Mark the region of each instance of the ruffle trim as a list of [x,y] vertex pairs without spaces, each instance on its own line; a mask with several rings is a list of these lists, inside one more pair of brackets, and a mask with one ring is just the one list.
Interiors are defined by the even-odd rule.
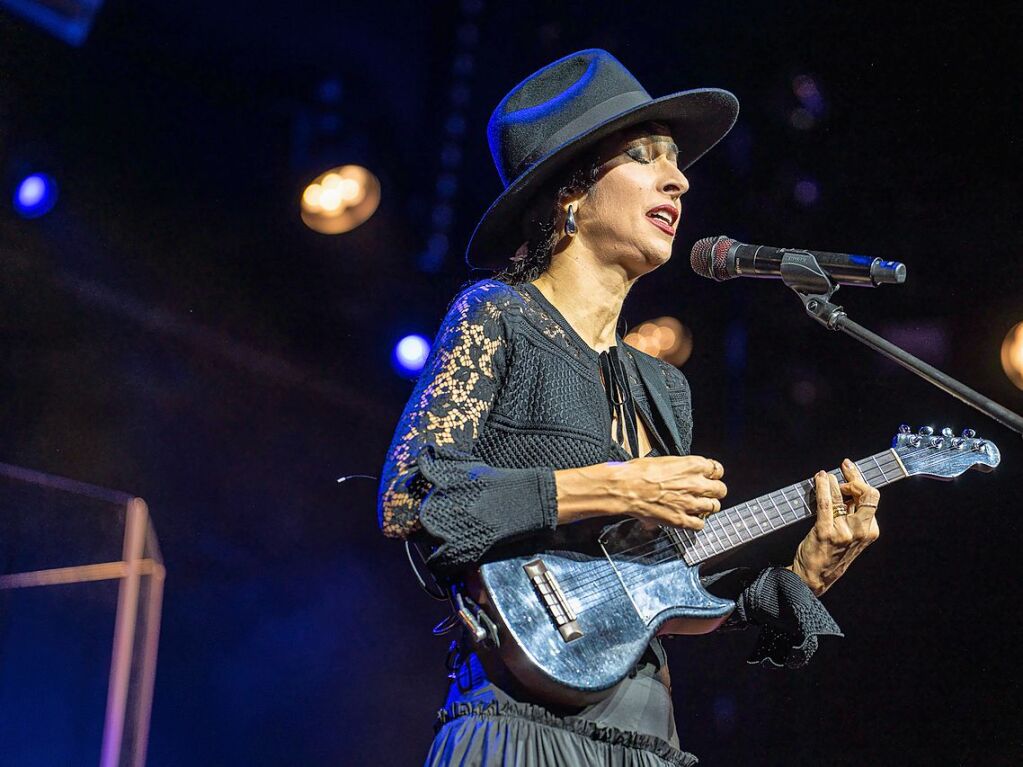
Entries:
[[797,669],[806,665],[818,649],[820,636],[844,636],[836,622],[820,602],[797,576],[787,569],[771,568],[763,572],[746,590],[741,601],[745,616],[762,627],[756,646],[747,662],[751,665],[760,665],[765,667]]
[[614,727],[604,727],[593,721],[577,717],[558,717],[542,706],[525,703],[501,703],[494,701],[485,704],[461,702],[452,703],[438,711],[435,728],[438,732],[445,724],[467,716],[485,719],[514,718],[572,733],[596,741],[631,749],[644,750],[658,757],[674,767],[693,767],[698,764],[698,759],[692,754],[678,750],[661,738],[651,735],[627,731]]

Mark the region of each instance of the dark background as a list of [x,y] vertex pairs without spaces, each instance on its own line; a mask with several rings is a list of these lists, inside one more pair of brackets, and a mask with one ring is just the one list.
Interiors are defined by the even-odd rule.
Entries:
[[[111,0],[102,8],[87,43],[73,48],[0,10],[0,391],[0,460],[139,494],[149,501],[169,571],[150,748],[150,765],[418,764],[443,695],[445,643],[428,632],[444,611],[418,591],[399,545],[376,532],[374,481],[334,482],[341,474],[377,474],[411,384],[390,367],[392,345],[406,332],[433,334],[451,296],[471,278],[458,252],[499,186],[485,143],[485,119],[503,94],[529,72],[578,48],[603,46],[620,58],[654,95],[707,84],[731,89],[743,104],[738,126],[724,144],[692,169],[674,261],[637,287],[625,308],[629,324],[670,313],[692,328],[696,349],[683,369],[694,387],[695,451],[722,460],[735,503],[886,446],[899,423],[971,426],[1002,447],[1003,467],[947,484],[913,479],[883,492],[880,540],[826,597],[847,638],[825,641],[809,668],[791,673],[746,666],[752,634],[679,639],[669,643],[681,740],[707,764],[1014,764],[1020,762],[1019,471],[1020,438],[847,339],[815,325],[781,283],[738,281],[719,286],[692,276],[685,256],[697,238],[722,232],[748,241],[881,255],[908,263],[906,286],[839,293],[851,315],[1018,412],[1023,396],[1001,372],[998,350],[1008,328],[1023,319],[1020,196],[1020,11],[1005,4],[591,3],[214,3]],[[360,159],[382,178],[383,202],[373,219],[347,236],[318,236],[298,220],[298,195],[313,175],[349,159]],[[84,703],[63,729],[38,722],[39,764],[92,764],[98,753],[72,720],[91,716]],[[9,205],[15,182],[30,168],[49,171],[61,185],[58,206],[39,220],[20,220]],[[793,128],[794,76],[812,75],[824,100],[811,130]],[[802,529],[742,554],[737,562],[787,561]],[[792,193],[798,180],[816,183],[818,201],[801,205]],[[25,621],[11,602],[0,619],[12,633]],[[0,637],[0,674],[17,664]],[[20,544],[0,539],[0,559]]]

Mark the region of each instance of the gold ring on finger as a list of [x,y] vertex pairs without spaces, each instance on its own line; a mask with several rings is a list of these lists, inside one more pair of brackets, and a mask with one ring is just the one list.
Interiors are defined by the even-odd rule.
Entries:
[[848,515],[848,510],[844,503],[834,503],[832,507],[833,514],[833,518],[839,518],[837,517]]

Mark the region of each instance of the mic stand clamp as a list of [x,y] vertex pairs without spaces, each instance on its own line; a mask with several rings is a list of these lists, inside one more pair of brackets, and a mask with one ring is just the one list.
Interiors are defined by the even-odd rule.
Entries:
[[851,320],[842,307],[830,302],[838,287],[810,252],[790,251],[781,259],[780,271],[783,282],[798,295],[807,313],[830,330],[840,330],[951,395],[1004,425],[1018,434],[1023,434],[1023,417],[1009,410]]
[[810,252],[789,251],[782,257],[780,271],[783,282],[795,291],[803,303],[807,313],[830,329],[835,330],[839,318],[846,316],[844,310],[831,302],[831,298],[840,286],[833,282]]

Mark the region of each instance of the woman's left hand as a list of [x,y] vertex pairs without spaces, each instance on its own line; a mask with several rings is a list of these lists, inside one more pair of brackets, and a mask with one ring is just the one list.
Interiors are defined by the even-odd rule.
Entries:
[[815,477],[817,504],[817,519],[815,525],[800,544],[790,569],[798,575],[817,596],[821,595],[843,574],[855,558],[879,537],[879,529],[875,516],[880,492],[865,481],[858,467],[847,458],[842,464],[841,469],[846,481],[840,485],[834,476],[821,470]]

